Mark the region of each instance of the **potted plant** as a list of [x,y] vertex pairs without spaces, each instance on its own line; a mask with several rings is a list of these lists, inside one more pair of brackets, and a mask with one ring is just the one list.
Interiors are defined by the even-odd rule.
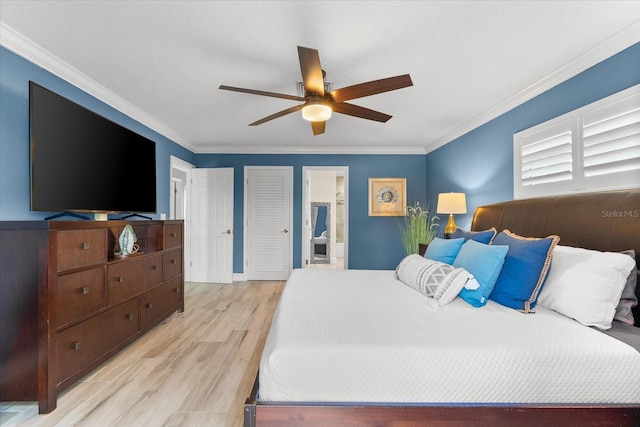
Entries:
[[424,209],[420,206],[420,202],[416,202],[411,205],[407,205],[406,213],[403,223],[400,228],[401,234],[401,240],[405,255],[416,254],[419,249],[419,244],[429,244],[435,238],[438,225],[439,217],[430,215],[428,204]]

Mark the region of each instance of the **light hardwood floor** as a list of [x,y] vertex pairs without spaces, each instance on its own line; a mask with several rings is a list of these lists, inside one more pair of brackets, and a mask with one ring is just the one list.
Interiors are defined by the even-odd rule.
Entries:
[[185,284],[185,313],[171,315],[168,319],[60,395],[57,409],[50,414],[38,416],[36,403],[0,404],[0,426],[242,426],[243,404],[250,392],[258,369],[259,359],[275,308],[284,285],[283,281],[257,281],[228,284]]

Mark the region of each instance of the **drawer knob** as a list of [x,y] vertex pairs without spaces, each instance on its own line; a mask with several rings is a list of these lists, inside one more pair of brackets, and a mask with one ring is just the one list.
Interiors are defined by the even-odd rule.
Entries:
[[130,313],[126,315],[126,319],[129,320],[133,320],[133,314]]
[[146,308],[151,309],[152,309],[152,303],[147,303],[146,306]]
[[170,232],[170,237],[174,238],[177,237],[177,233],[176,232],[172,232],[171,234]]
[[170,262],[172,264],[177,264],[177,260],[175,259],[171,259]]
[[158,266],[156,265],[154,265],[150,268],[155,271],[159,270],[158,269]]
[[71,348],[74,350],[79,350],[81,347],[81,342],[74,342],[71,344]]
[[80,249],[85,250],[89,249],[89,243],[84,242],[80,244]]
[[122,283],[124,282],[124,277],[120,276],[119,275],[116,279],[117,282]]
[[85,295],[89,293],[90,289],[88,286],[86,286],[82,288],[81,287],[80,292],[81,294]]

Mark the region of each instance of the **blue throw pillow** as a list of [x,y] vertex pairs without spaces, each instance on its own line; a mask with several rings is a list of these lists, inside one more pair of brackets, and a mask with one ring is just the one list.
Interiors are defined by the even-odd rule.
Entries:
[[443,239],[435,237],[429,244],[425,253],[424,257],[429,259],[446,263],[451,265],[458,254],[464,242],[464,238],[454,239]]
[[465,242],[470,239],[482,243],[489,244],[496,234],[497,230],[493,227],[489,229],[482,231],[467,231],[457,228],[451,238],[464,238]]
[[500,245],[489,245],[477,242],[474,240],[467,240],[463,245],[453,264],[454,267],[461,267],[473,274],[479,285],[478,289],[472,290],[465,288],[460,292],[459,296],[474,307],[481,307],[485,305],[493,289],[504,263],[509,247]]
[[558,235],[552,235],[545,238],[527,238],[516,235],[508,230],[504,230],[495,237],[492,244],[499,245],[508,245],[509,249],[504,265],[496,283],[490,298],[502,305],[526,312],[531,312],[536,304],[538,296],[546,278],[551,262],[552,253],[559,240]]

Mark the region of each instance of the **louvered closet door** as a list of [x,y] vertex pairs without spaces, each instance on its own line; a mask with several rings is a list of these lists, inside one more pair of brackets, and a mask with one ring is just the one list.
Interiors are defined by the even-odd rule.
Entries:
[[245,231],[244,270],[247,280],[284,280],[288,278],[292,268],[292,189],[293,167],[245,167]]

